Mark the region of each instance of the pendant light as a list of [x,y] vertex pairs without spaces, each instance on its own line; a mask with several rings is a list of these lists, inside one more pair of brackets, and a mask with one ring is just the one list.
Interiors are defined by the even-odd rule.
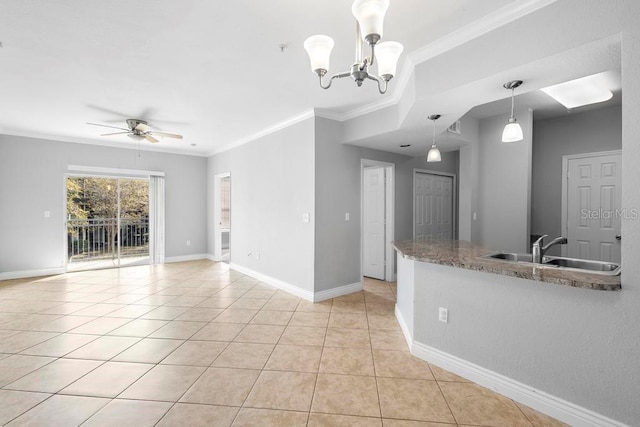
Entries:
[[523,132],[521,127],[514,115],[514,94],[515,88],[519,87],[524,81],[518,80],[514,80],[504,84],[503,87],[512,91],[511,98],[511,114],[508,123],[505,127],[503,131],[502,138],[502,142],[514,142],[518,141],[523,140]]
[[433,121],[433,136],[432,145],[427,155],[426,162],[430,163],[431,162],[441,162],[441,154],[439,149],[437,148],[435,140],[436,138],[436,128],[435,121],[442,116],[437,114],[428,116],[428,119]]

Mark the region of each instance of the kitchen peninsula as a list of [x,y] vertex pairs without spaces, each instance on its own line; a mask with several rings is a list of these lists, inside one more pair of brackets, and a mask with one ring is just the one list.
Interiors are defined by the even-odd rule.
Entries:
[[591,372],[600,371],[610,356],[606,342],[616,339],[622,319],[604,317],[605,313],[624,303],[619,276],[577,272],[528,263],[506,262],[482,257],[495,252],[466,241],[402,241],[392,243],[397,252],[397,295],[396,314],[412,354],[500,393],[558,418],[574,422],[579,419],[593,425],[607,425],[609,420],[587,408],[587,402],[615,388],[604,375],[595,380]]

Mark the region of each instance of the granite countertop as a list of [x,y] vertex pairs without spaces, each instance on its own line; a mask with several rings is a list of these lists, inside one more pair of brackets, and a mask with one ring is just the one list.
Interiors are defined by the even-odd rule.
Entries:
[[467,241],[449,240],[419,241],[407,240],[409,241],[397,241],[392,244],[399,254],[405,258],[418,261],[498,274],[580,288],[611,291],[621,289],[621,283],[620,276],[611,276],[560,269],[560,268],[529,263],[514,262],[482,258],[486,255],[497,252],[486,249],[476,244]]

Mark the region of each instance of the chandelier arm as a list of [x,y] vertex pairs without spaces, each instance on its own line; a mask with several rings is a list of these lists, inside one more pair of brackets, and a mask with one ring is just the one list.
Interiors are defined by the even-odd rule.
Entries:
[[319,79],[320,87],[323,89],[329,89],[331,86],[334,79],[348,77],[350,76],[350,72],[344,72],[332,76],[326,86],[322,84],[322,75],[319,75]]
[[[380,94],[385,94],[387,90],[388,84],[388,82],[385,78],[381,80],[369,74],[368,73],[367,78],[376,82],[377,82],[378,86],[378,91],[379,89]],[[384,90],[382,87],[382,82],[384,82]]]

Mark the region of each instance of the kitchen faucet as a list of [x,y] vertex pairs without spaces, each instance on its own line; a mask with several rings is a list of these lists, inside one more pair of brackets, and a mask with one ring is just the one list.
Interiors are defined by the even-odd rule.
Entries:
[[532,250],[532,257],[534,263],[542,263],[543,258],[546,252],[553,246],[560,244],[567,244],[567,237],[558,237],[553,240],[546,245],[542,246],[544,238],[549,236],[547,235],[543,235],[533,243]]

